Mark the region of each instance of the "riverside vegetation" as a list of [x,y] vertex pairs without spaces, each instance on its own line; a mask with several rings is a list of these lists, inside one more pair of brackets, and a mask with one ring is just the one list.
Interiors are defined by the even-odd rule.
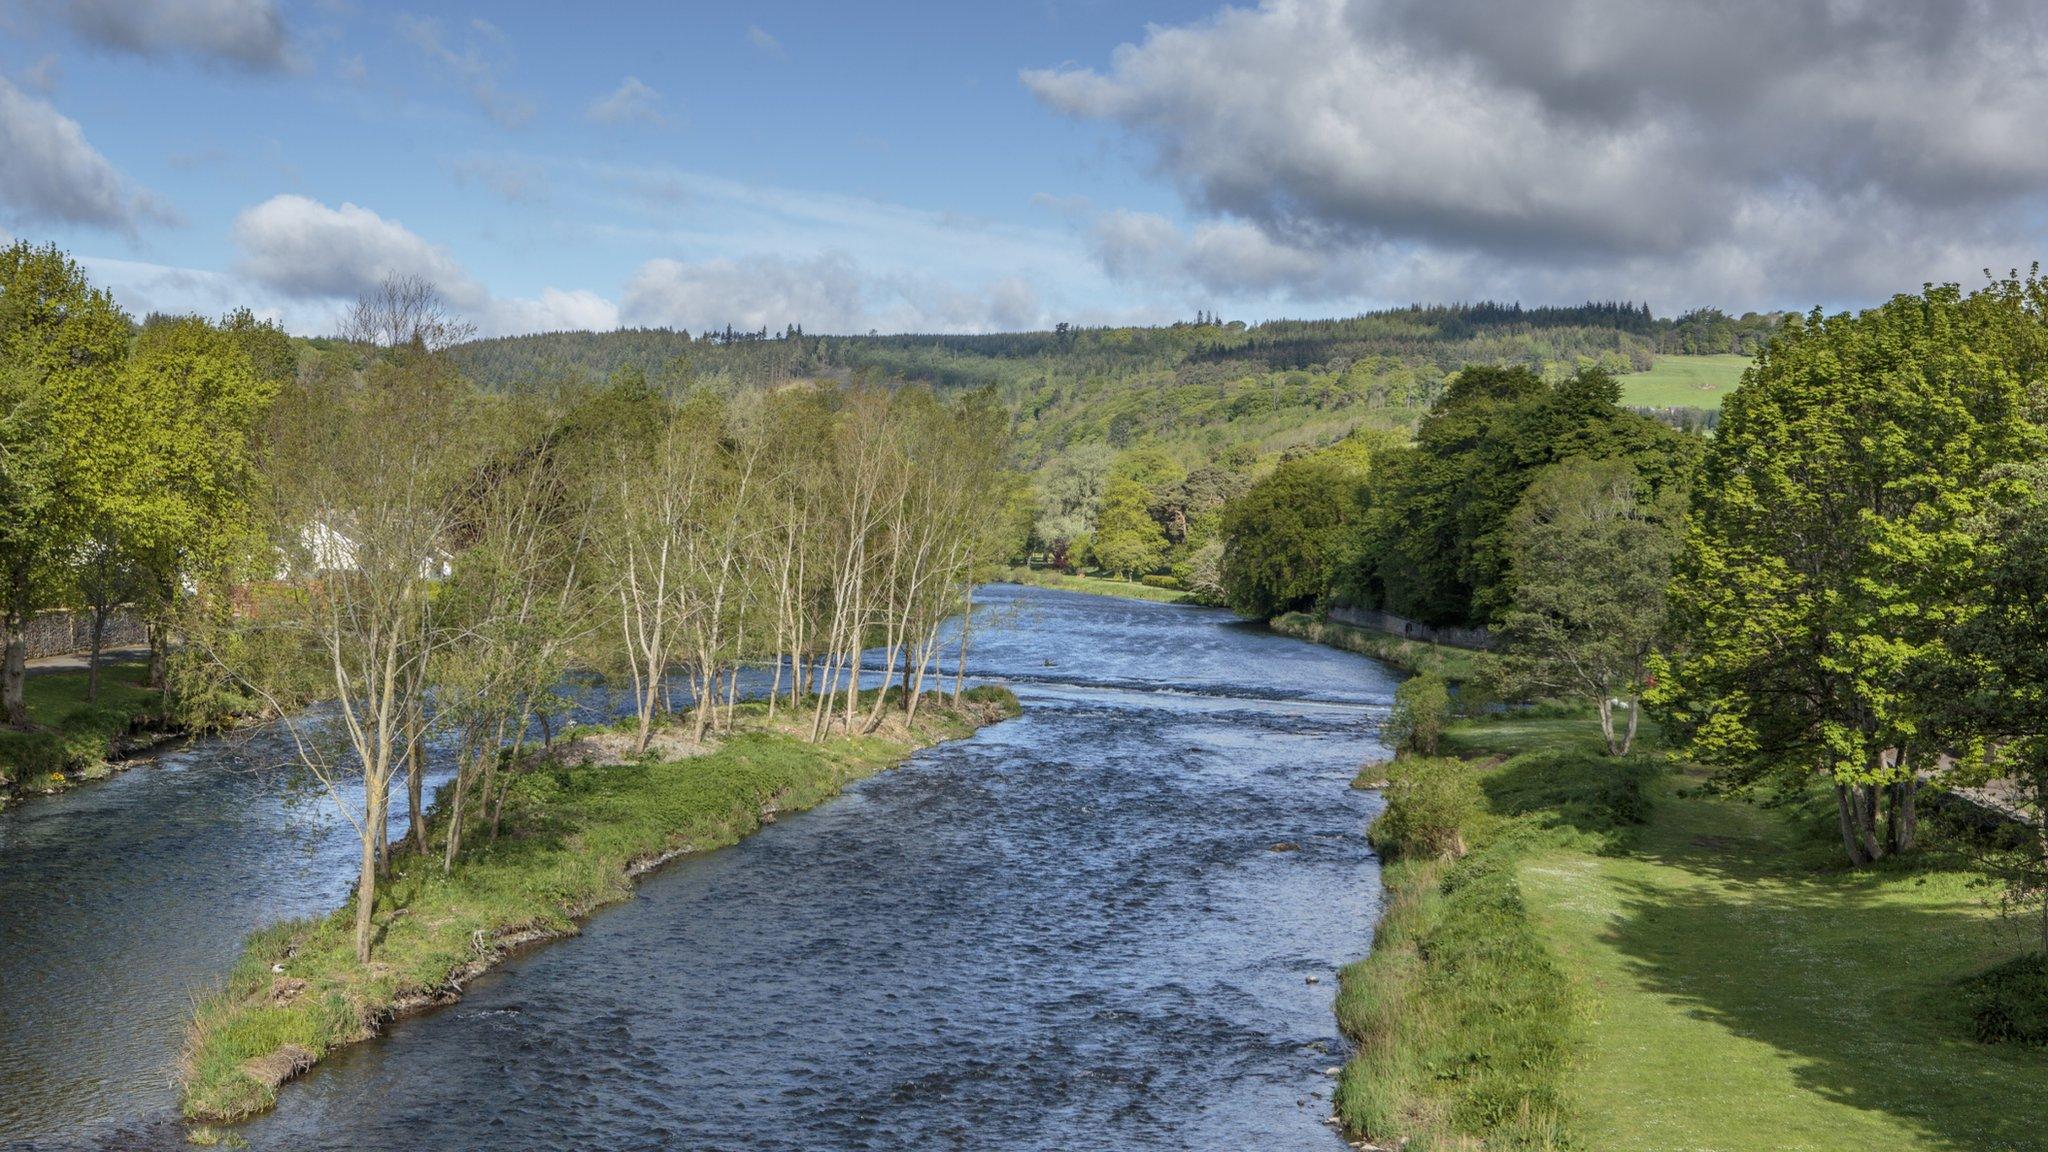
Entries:
[[[1862,313],[1791,319],[1757,355],[1707,442],[1671,433],[1620,408],[1618,384],[1594,371],[1555,386],[1519,370],[1475,369],[1455,379],[1413,442],[1323,454],[1253,485],[1248,503],[1281,493],[1296,515],[1258,518],[1226,538],[1220,576],[1230,603],[1282,630],[1385,654],[1415,670],[1387,727],[1402,757],[1360,773],[1388,797],[1373,837],[1389,858],[1387,911],[1370,956],[1345,973],[1338,1012],[1360,1048],[1341,1083],[1337,1114],[1354,1134],[1379,1145],[1637,1148],[2048,1147],[2025,1102],[2048,1096],[2048,780],[2044,732],[2048,503],[2040,461],[2048,431],[2048,283],[2029,275],[1968,292],[1942,285]],[[1493,631],[1498,654],[1443,655],[1390,638],[1359,638],[1317,616],[1335,602]]]

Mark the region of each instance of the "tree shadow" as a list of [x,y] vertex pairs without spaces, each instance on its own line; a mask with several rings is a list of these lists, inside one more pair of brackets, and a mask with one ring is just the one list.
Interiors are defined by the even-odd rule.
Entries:
[[2024,1049],[1979,1044],[1970,1037],[1968,1016],[1955,996],[1954,982],[2005,954],[1994,926],[1952,877],[1906,900],[1899,890],[1915,880],[1897,872],[1825,872],[1797,865],[1798,852],[1770,839],[1718,828],[1667,831],[1631,846],[1631,855],[1692,873],[1706,882],[1684,886],[1614,878],[1622,913],[1606,931],[1641,987],[1683,1007],[1688,1014],[1793,1056],[1795,1081],[1821,1098],[1862,1110],[1885,1112],[1924,1134],[1924,1146],[1948,1149],[2048,1149],[2048,1129],[2039,1108],[2048,1097],[2048,1055]]

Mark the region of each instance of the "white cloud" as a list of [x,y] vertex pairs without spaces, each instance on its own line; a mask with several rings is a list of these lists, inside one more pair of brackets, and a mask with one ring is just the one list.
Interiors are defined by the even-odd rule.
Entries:
[[274,0],[30,0],[28,7],[62,19],[79,39],[104,50],[146,57],[187,56],[207,62],[255,72],[283,71],[295,67],[284,20]]
[[765,55],[780,59],[786,58],[785,48],[775,36],[756,25],[749,25],[745,33],[745,38],[748,44],[757,51]]
[[583,290],[566,291],[550,287],[544,289],[537,299],[502,298],[490,300],[481,310],[477,320],[480,335],[487,336],[570,330],[608,331],[619,327],[620,310],[618,305],[594,292]]
[[536,108],[530,99],[505,87],[500,74],[510,68],[512,55],[507,36],[493,24],[480,18],[468,21],[459,51],[450,42],[441,21],[402,14],[397,21],[399,33],[468,94],[488,117],[505,128],[519,128],[533,119]]
[[1054,109],[1118,125],[1144,144],[1205,224],[1168,236],[1158,219],[1098,218],[1094,239],[1107,271],[1125,277],[1195,274],[1209,282],[1307,297],[1348,286],[1386,299],[1461,267],[1519,296],[1568,287],[1604,297],[1651,285],[1666,300],[1755,292],[1745,303],[1858,298],[2024,260],[2041,241],[2048,173],[2048,54],[2024,0],[1929,6],[1916,0],[1868,0],[1824,5],[1742,0],[1707,6],[1672,0],[1618,6],[1589,0],[1268,0],[1255,8],[1227,8],[1202,23],[1152,28],[1142,42],[1118,47],[1106,69],[1027,70],[1023,83]]
[[672,119],[664,110],[664,101],[661,94],[635,76],[627,75],[615,90],[591,103],[586,111],[587,118],[599,123],[614,125],[638,122],[658,127],[670,126]]
[[910,275],[870,272],[842,253],[829,253],[806,260],[767,255],[689,261],[661,258],[647,261],[626,284],[620,312],[628,325],[676,327],[699,331],[725,328],[778,331],[790,323],[814,333],[863,333],[869,331],[987,331],[1028,327],[1042,322],[1044,313],[1034,289],[1019,277],[1004,277],[974,288]]
[[175,222],[175,214],[153,194],[134,185],[87,141],[80,126],[48,103],[28,95],[0,75],[0,159],[0,211],[12,222],[85,224],[134,233],[143,221]]
[[388,220],[369,209],[345,202],[338,209],[297,194],[280,194],[237,215],[231,233],[242,254],[237,267],[243,276],[292,297],[352,296],[394,275],[417,275],[434,282],[451,303],[467,309],[481,303],[486,294],[444,247],[432,244],[394,220]]

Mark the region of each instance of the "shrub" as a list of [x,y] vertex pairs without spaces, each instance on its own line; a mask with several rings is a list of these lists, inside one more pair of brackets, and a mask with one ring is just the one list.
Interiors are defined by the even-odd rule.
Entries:
[[1388,768],[1388,781],[1384,790],[1387,806],[1371,829],[1371,841],[1383,854],[1405,858],[1442,858],[1462,855],[1466,848],[1468,826],[1481,810],[1482,799],[1479,785],[1467,763],[1453,759],[1413,757],[1398,760]]
[[1433,673],[1425,673],[1413,677],[1401,684],[1395,694],[1394,704],[1385,728],[1389,741],[1398,749],[1418,752],[1426,756],[1435,756],[1442,733],[1450,717],[1450,701],[1448,687],[1444,678]]
[[1152,587],[1167,590],[1182,590],[1183,584],[1179,579],[1171,575],[1153,574],[1148,574],[1140,577],[1140,583]]
[[1976,1038],[1984,1043],[2012,1043],[2029,1046],[2048,1046],[2048,958],[2041,954],[2028,954],[1963,982],[1961,990],[1973,1018]]

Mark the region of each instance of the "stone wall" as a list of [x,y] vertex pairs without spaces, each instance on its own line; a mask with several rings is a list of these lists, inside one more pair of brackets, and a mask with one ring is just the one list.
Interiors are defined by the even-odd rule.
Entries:
[[[27,629],[27,658],[32,659],[89,650],[91,643],[92,616],[90,612],[59,611],[42,614],[31,620]],[[147,628],[136,614],[126,608],[116,608],[108,617],[102,643],[107,648],[147,644]]]
[[1425,642],[1476,650],[1490,650],[1494,645],[1494,640],[1486,629],[1431,626],[1382,611],[1335,606],[1326,613],[1329,619],[1341,623]]

